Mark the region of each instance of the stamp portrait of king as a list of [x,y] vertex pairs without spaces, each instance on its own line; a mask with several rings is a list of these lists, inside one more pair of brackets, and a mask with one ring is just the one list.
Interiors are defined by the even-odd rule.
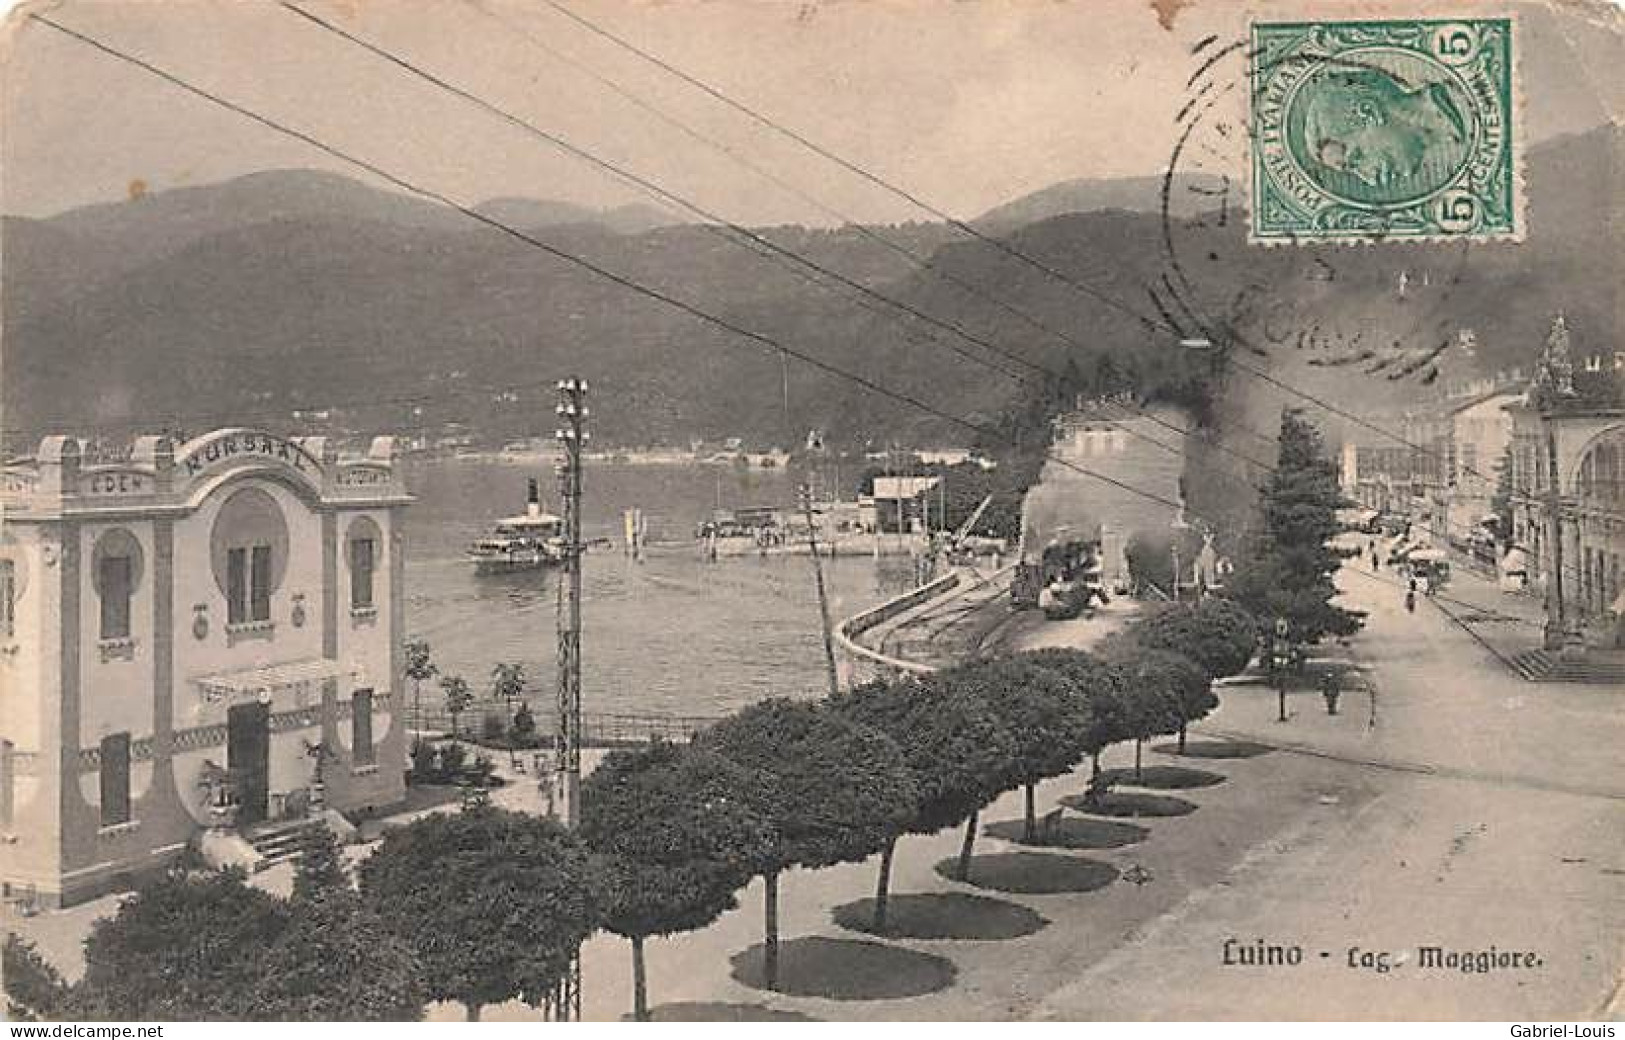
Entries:
[[1251,174],[1250,238],[1255,241],[1518,238],[1522,233],[1516,166],[1510,20],[1254,24],[1250,72]]

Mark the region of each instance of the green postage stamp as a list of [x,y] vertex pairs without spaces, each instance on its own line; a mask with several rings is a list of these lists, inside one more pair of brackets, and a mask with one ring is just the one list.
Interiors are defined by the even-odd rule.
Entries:
[[1489,239],[1521,239],[1523,233],[1518,158],[1522,127],[1516,126],[1511,19],[1254,23],[1250,69],[1251,171],[1250,239],[1255,242]]

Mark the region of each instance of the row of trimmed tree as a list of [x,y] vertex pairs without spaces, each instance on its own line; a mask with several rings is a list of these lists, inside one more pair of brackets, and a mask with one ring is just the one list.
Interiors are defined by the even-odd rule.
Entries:
[[20,970],[32,1012],[43,1017],[174,1018],[416,1018],[426,1000],[457,1000],[476,1018],[482,1005],[518,998],[539,1006],[552,1000],[579,944],[600,926],[631,941],[635,1017],[647,1018],[645,940],[705,927],[737,904],[737,893],[758,875],[764,882],[763,979],[773,989],[779,978],[778,898],[782,874],[879,857],[873,928],[885,932],[891,871],[900,838],[965,825],[957,875],[968,880],[982,810],[1005,791],[1024,788],[1026,841],[1036,840],[1036,785],[1067,773],[1118,741],[1145,739],[1178,732],[1216,706],[1210,681],[1244,668],[1256,643],[1252,621],[1239,607],[1211,599],[1194,606],[1168,606],[1144,617],[1094,655],[1074,650],[1047,650],[969,664],[918,678],[865,684],[820,702],[767,699],[716,724],[687,746],[661,743],[612,753],[584,780],[581,827],[573,833],[548,820],[485,806],[429,817],[390,831],[351,881],[330,845],[308,848],[293,900],[274,900],[229,872],[177,871],[140,893],[90,935],[85,981],[66,988],[26,946],[7,945],[7,980]]
[[1008,790],[1025,789],[1024,840],[1036,840],[1036,788],[1041,781],[1070,773],[1085,760],[1118,741],[1135,740],[1137,769],[1144,739],[1178,732],[1182,751],[1186,726],[1216,708],[1212,679],[1242,671],[1254,652],[1258,633],[1249,614],[1224,600],[1211,599],[1152,611],[1103,647],[1100,657],[1076,650],[1046,650],[972,663],[917,678],[867,683],[820,702],[771,699],[749,707],[706,730],[689,746],[658,745],[611,754],[584,782],[582,837],[601,872],[603,925],[632,944],[635,1018],[648,1015],[643,950],[646,939],[704,927],[736,905],[737,892],[756,876],[764,880],[763,982],[772,989],[778,981],[778,901],[781,875],[796,867],[815,869],[879,856],[873,930],[885,932],[891,872],[900,838],[965,825],[957,876],[969,879],[982,809]]

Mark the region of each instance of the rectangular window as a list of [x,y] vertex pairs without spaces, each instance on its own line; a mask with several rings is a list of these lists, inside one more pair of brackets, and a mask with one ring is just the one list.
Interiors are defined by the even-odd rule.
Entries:
[[100,743],[100,782],[101,826],[106,827],[125,823],[130,821],[130,737],[128,733],[119,733],[103,738]]
[[227,575],[228,625],[270,621],[270,599],[272,555],[271,547],[262,545],[245,548],[233,548],[227,550]]
[[126,556],[107,556],[100,559],[98,576],[100,585],[100,639],[105,640],[121,640],[130,638],[130,614],[132,591],[132,560]]
[[371,765],[375,763],[375,758],[372,733],[372,711],[373,691],[369,689],[359,689],[354,692],[352,699],[352,743],[353,761],[356,766]]
[[247,620],[247,550],[242,548],[232,548],[227,551],[227,624],[240,624]]
[[359,538],[350,541],[351,609],[366,609],[374,606],[374,580],[375,544],[372,539]]
[[0,638],[12,638],[15,634],[16,590],[15,565],[11,560],[0,561]]
[[270,621],[270,600],[272,553],[271,546],[259,545],[251,549],[251,572],[249,614],[249,620],[259,622]]

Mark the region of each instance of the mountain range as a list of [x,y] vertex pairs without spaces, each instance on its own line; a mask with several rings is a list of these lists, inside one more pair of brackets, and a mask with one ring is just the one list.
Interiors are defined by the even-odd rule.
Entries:
[[1224,191],[1221,178],[1206,174],[1179,173],[1165,184],[1164,176],[1097,179],[1081,178],[1061,182],[993,208],[972,221],[979,229],[992,233],[1007,233],[1029,224],[1067,214],[1111,209],[1156,214],[1161,213],[1163,190],[1168,187],[1170,215],[1182,219],[1188,219],[1213,208],[1213,199]]
[[[854,443],[887,438],[967,441],[972,432],[688,314],[435,204],[328,173],[286,169],[75,210],[45,219],[6,217],[1,228],[5,428],[17,430],[251,422],[286,428],[295,409],[361,401],[344,418],[358,428],[427,428],[461,420],[489,439],[551,432],[551,380],[575,372],[596,384],[594,426],[602,443],[682,442],[691,437],[742,436],[758,444],[795,442],[810,427]],[[1159,218],[1161,178],[1065,182],[986,213],[975,223],[992,242],[934,222],[867,227],[754,229],[752,234],[941,323],[936,326],[716,226],[670,223],[648,206],[598,212],[548,200],[494,199],[476,208],[569,254],[850,373],[983,425],[1024,394],[1038,370],[1091,364],[1111,350],[1147,373],[1169,364],[1141,317],[1162,309],[1181,327],[1219,321],[1272,352],[1320,352],[1322,365],[1367,349],[1425,351],[1465,326],[1477,330],[1477,355],[1455,363],[1483,370],[1528,365],[1554,310],[1565,310],[1581,350],[1620,350],[1620,230],[1625,229],[1624,134],[1615,126],[1545,143],[1527,156],[1529,234],[1522,245],[1248,248],[1240,215],[1202,212],[1202,191],[1185,191],[1168,229]],[[1335,383],[1353,407],[1421,391],[1380,371]],[[1040,260],[1051,276],[1013,258],[1014,251]]]

